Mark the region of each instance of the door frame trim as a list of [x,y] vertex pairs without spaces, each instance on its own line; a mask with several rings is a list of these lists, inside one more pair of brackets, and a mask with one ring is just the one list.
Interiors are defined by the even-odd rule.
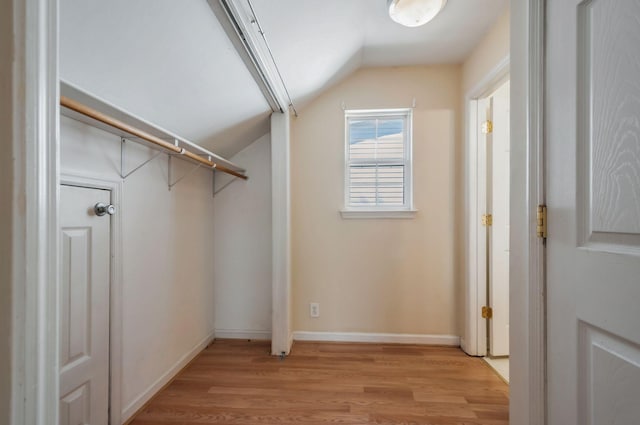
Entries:
[[546,377],[545,249],[543,240],[536,236],[536,205],[545,203],[544,168],[544,129],[543,114],[544,110],[545,34],[545,0],[513,0],[511,4],[510,14],[511,34],[511,138],[511,205],[510,310],[510,423],[516,425],[544,425],[546,421],[546,402],[547,398]]
[[55,425],[59,423],[58,334],[58,320],[59,276],[58,272],[59,238],[58,214],[59,192],[59,89],[58,66],[58,0],[12,0],[10,9],[13,15],[13,58],[5,62],[12,75],[11,94],[12,98],[13,197],[10,202],[12,210],[11,287],[12,298],[11,349],[11,424]]
[[487,352],[487,342],[486,319],[482,319],[480,313],[482,308],[486,303],[486,296],[487,290],[486,271],[480,264],[481,258],[486,257],[486,234],[481,232],[480,215],[484,213],[479,206],[480,179],[479,175],[486,172],[479,162],[479,132],[478,105],[479,101],[490,94],[509,78],[510,70],[510,57],[506,56],[472,89],[465,96],[465,236],[465,252],[466,264],[465,289],[465,328],[464,337],[461,341],[462,348],[468,354],[476,356],[485,356]]
[[116,207],[116,214],[111,216],[110,241],[110,279],[109,334],[110,338],[109,345],[109,397],[110,425],[120,425],[122,414],[122,364],[123,346],[122,342],[123,268],[123,232],[122,204],[123,182],[119,180],[112,180],[92,177],[82,174],[63,173],[60,177],[60,185],[65,185],[111,191],[111,201]]

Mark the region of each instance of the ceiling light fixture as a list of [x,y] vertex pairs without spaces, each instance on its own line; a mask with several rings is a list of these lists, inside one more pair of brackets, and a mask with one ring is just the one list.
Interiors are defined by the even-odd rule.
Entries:
[[388,0],[388,8],[389,14],[392,20],[402,25],[409,27],[415,27],[423,25],[430,21],[443,9],[446,4],[447,0]]

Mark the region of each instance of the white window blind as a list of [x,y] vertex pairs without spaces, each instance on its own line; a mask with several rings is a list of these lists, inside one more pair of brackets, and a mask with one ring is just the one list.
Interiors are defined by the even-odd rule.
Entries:
[[402,210],[411,208],[411,110],[379,110],[375,111],[346,111],[346,171],[345,204],[347,209],[378,210]]

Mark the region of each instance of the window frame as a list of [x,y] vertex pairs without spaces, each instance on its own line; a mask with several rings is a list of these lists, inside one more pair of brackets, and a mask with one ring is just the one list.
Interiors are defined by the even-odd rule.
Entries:
[[[411,218],[416,211],[413,204],[413,108],[400,108],[398,109],[379,109],[345,110],[344,115],[344,182],[343,186],[344,194],[344,206],[341,212],[342,218]],[[350,132],[349,121],[355,118],[366,119],[387,118],[400,118],[404,120],[404,153],[403,164],[404,170],[403,193],[404,201],[403,205],[392,205],[388,206],[378,205],[355,206],[350,204],[350,168],[351,164],[350,155]]]

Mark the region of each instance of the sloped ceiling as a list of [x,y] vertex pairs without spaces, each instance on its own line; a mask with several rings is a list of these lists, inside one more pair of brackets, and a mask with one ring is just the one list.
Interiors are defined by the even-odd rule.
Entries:
[[205,0],[61,0],[60,17],[60,74],[62,79],[80,88],[197,143],[201,143],[224,156],[229,156],[268,131],[268,115],[270,110],[259,89]]
[[[60,73],[63,80],[227,157],[237,152],[268,131],[269,107],[256,84],[205,0],[61,0],[60,19]],[[251,0],[295,104],[302,105],[330,85],[362,66],[384,66],[462,62],[492,24],[508,8],[508,0],[450,0],[441,14],[429,24],[418,28],[405,28],[391,21],[386,13],[386,0]]]
[[294,99],[302,104],[335,81],[363,66],[391,66],[454,63],[462,63],[490,27],[508,9],[508,0],[449,0],[443,10],[434,20],[423,26],[414,28],[403,27],[389,19],[386,0],[250,0],[271,47],[286,84]]

